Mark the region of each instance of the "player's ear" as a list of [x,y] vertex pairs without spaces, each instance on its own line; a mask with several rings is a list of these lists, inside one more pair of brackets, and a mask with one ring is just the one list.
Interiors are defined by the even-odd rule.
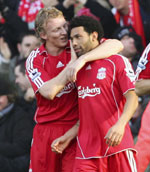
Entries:
[[47,36],[45,32],[41,32],[40,34],[40,38],[44,39],[45,41],[47,38]]
[[98,40],[98,33],[97,32],[93,32],[92,35],[92,41]]

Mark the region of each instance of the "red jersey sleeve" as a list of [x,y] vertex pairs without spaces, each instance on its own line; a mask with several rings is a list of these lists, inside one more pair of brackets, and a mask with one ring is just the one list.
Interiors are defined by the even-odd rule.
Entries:
[[44,66],[44,58],[46,57],[41,56],[40,53],[39,49],[35,49],[37,50],[33,50],[30,54],[26,61],[26,74],[28,77],[32,86],[32,89],[33,87],[35,94],[38,90],[38,89],[42,87],[46,81],[48,81],[50,78],[48,74],[45,70],[43,64]]
[[117,58],[115,58],[116,60],[115,65],[116,63],[116,78],[120,86],[120,88],[123,94],[124,94],[129,90],[131,90],[135,88],[134,83],[135,85],[135,74],[131,64],[127,58],[123,56],[119,56],[119,54]]
[[149,42],[148,46],[147,46],[142,54],[142,55],[138,63],[138,65],[136,71],[136,78],[139,79],[150,79],[150,44]]

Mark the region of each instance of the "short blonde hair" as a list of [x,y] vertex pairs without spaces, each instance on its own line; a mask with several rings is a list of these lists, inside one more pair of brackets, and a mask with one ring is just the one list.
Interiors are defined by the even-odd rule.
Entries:
[[37,37],[41,38],[40,37],[40,33],[42,32],[45,32],[44,27],[44,26],[50,18],[64,17],[62,12],[54,7],[47,7],[40,9],[40,10],[37,15],[35,21],[35,29]]

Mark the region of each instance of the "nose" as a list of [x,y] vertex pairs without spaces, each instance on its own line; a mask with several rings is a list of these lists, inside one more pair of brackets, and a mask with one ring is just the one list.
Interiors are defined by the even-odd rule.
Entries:
[[76,39],[73,38],[72,41],[73,48],[75,48],[77,46],[77,42]]
[[67,29],[64,27],[61,28],[61,33],[65,35],[67,34]]

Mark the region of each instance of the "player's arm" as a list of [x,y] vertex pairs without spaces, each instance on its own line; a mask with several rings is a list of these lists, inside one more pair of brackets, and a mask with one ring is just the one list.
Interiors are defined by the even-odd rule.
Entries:
[[101,59],[103,59],[115,54],[116,54],[123,50],[123,44],[121,43],[122,42],[116,39],[109,39],[107,40],[102,43],[96,48],[85,54],[80,57],[80,61],[81,60],[85,61],[85,63],[96,60]]
[[114,39],[110,39],[108,40],[107,40],[95,49],[80,57],[79,59],[75,60],[76,58],[75,52],[74,51],[71,44],[71,55],[72,53],[71,61],[63,71],[59,73],[56,77],[46,82],[39,90],[40,94],[46,98],[53,100],[54,98],[57,94],[59,92],[63,89],[67,82],[72,81],[74,82],[76,79],[76,75],[79,70],[84,66],[86,62],[98,59],[105,58],[109,57],[109,56],[119,52],[123,49],[123,45],[122,44],[119,40]]
[[138,96],[147,95],[145,94],[150,94],[150,79],[140,79],[142,80],[137,80],[135,84],[135,91]]
[[68,81],[66,74],[67,72],[67,68],[68,67],[64,68],[65,69],[61,71],[63,72],[60,72],[57,76],[50,80],[46,82],[45,83],[40,89],[39,87],[39,93],[44,97],[48,99],[53,100],[57,94],[57,93],[61,91],[67,83]]
[[[107,40],[102,43],[97,47],[89,52],[79,57],[72,65],[69,70],[70,74],[69,80],[74,82],[76,79],[77,72],[88,62],[100,59],[108,58],[110,56],[118,53],[123,50],[123,45],[119,40],[115,39],[109,39]],[[71,45],[72,51],[72,52],[74,51]],[[76,53],[72,53],[74,57],[74,55]]]
[[54,140],[51,145],[51,148],[53,152],[62,153],[67,147],[72,140],[77,136],[79,125],[79,120],[75,125],[62,136]]
[[68,81],[66,73],[67,73],[69,65],[71,65],[71,62],[75,60],[71,58],[70,62],[67,65],[57,76],[49,80],[48,81],[49,75],[45,70],[43,67],[43,65],[39,59],[40,58],[34,58],[34,60],[33,61],[33,57],[36,57],[38,55],[39,51],[39,49],[37,49],[32,51],[27,59],[26,64],[26,74],[28,77],[31,83],[34,90],[37,94],[39,93],[44,97],[50,100],[53,100],[56,95],[60,92],[69,81]]
[[121,116],[115,125],[110,128],[105,137],[106,141],[106,145],[107,144],[110,146],[115,146],[119,145],[123,137],[126,124],[127,124],[134,114],[135,111],[138,105],[138,98],[135,92],[135,91],[131,90],[133,91],[129,91],[124,95],[126,99],[126,101],[123,112]]

